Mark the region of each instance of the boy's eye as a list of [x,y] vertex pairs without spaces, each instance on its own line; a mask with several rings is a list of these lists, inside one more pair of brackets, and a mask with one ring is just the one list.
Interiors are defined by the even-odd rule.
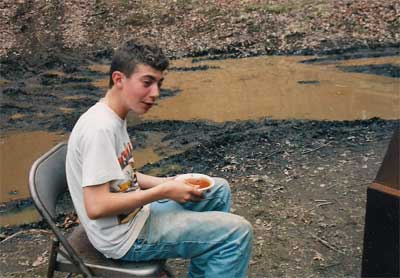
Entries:
[[143,81],[145,87],[148,87],[152,85],[152,82],[150,81]]

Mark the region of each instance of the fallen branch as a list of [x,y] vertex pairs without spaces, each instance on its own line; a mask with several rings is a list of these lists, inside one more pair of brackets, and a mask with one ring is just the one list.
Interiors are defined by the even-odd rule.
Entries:
[[306,151],[305,151],[301,153],[302,155],[310,153],[318,150],[331,144],[331,142],[327,142],[329,143],[323,144],[321,145],[314,149],[313,149]]
[[264,159],[267,159],[277,154],[285,152],[282,150],[277,150],[279,151],[275,151],[265,156]]
[[327,241],[311,233],[309,234],[316,240],[325,246],[332,250],[342,254],[346,254],[344,252],[338,249],[332,245]]
[[326,188],[326,190],[329,190],[336,186],[337,184],[336,183]]
[[320,203],[316,205],[317,207],[321,207],[321,206],[333,204],[333,202],[323,202],[325,203]]
[[38,229],[28,229],[30,230],[25,230],[19,231],[7,237],[3,240],[0,243],[1,244],[5,243],[22,234],[43,234],[50,235],[54,234],[52,232],[48,230]]

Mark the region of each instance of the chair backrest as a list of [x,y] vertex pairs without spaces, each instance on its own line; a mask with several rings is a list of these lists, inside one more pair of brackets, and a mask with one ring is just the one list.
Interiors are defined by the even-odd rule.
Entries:
[[81,258],[77,254],[55,223],[56,215],[56,207],[57,201],[61,194],[65,193],[68,187],[67,184],[65,166],[67,150],[67,142],[61,142],[35,161],[31,168],[29,176],[29,189],[34,203],[39,212],[47,222],[52,230],[67,252],[67,254],[73,263],[88,277],[92,277],[89,269],[84,264]]
[[65,165],[67,148],[67,144],[64,142],[58,144],[35,161],[31,168],[29,178],[29,187],[31,195],[35,205],[42,216],[46,219],[45,213],[47,212],[52,218],[54,220],[56,216],[56,204],[57,200],[61,194],[67,191],[67,185],[65,169]]

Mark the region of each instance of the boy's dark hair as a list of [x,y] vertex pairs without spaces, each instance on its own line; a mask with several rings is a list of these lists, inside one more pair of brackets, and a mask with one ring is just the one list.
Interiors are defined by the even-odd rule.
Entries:
[[137,65],[141,64],[148,65],[155,69],[159,71],[163,71],[168,68],[169,64],[168,58],[164,54],[162,50],[157,46],[151,43],[147,42],[142,42],[130,40],[122,44],[115,52],[112,59],[109,76],[110,77],[109,84],[110,89],[114,84],[112,77],[112,73],[115,71],[119,71],[125,74],[129,78],[135,70]]

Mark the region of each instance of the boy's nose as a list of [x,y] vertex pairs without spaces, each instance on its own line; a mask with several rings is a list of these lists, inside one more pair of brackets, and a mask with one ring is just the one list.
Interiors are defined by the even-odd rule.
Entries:
[[160,94],[160,89],[158,85],[154,85],[156,86],[153,86],[151,92],[151,96],[155,98],[158,98]]

